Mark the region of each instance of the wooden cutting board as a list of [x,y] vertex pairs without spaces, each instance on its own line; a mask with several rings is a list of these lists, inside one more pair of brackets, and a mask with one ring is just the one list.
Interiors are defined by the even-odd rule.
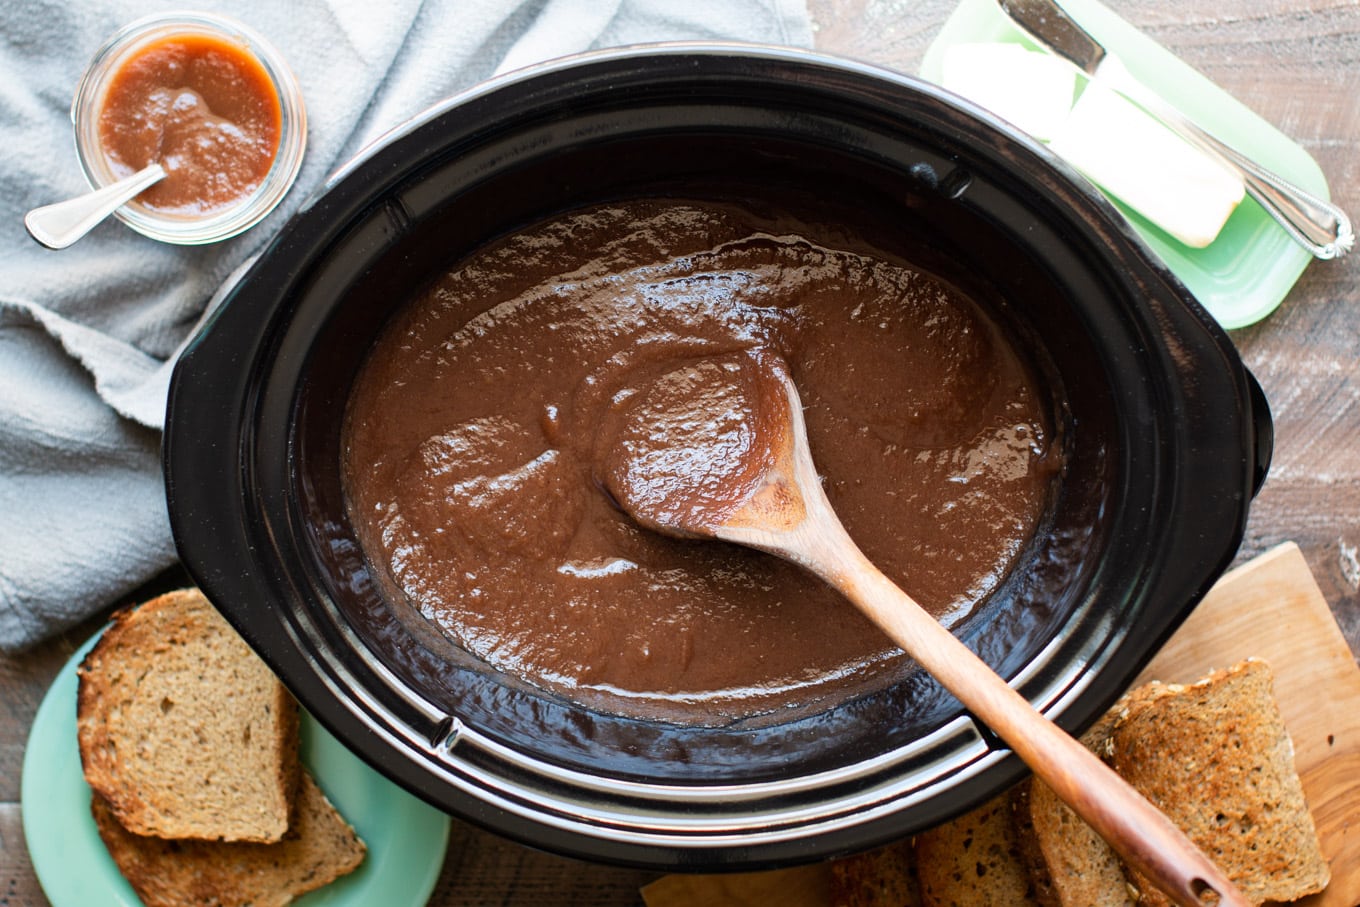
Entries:
[[[1138,680],[1189,683],[1212,671],[1253,655],[1268,661],[1274,670],[1276,699],[1295,745],[1296,764],[1333,876],[1327,891],[1295,903],[1305,907],[1354,907],[1360,903],[1360,670],[1297,546],[1288,542],[1229,572],[1219,581]],[[699,903],[715,907],[830,907],[830,888],[827,864],[768,872],[721,875],[669,875],[647,886],[641,891],[648,907],[686,907]]]

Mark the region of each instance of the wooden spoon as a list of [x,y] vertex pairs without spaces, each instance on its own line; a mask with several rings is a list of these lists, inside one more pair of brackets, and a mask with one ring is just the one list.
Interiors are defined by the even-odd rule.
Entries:
[[622,508],[642,525],[676,537],[721,539],[758,549],[798,563],[839,590],[1006,743],[1051,788],[1131,865],[1184,907],[1249,904],[1229,881],[1168,818],[1082,745],[1040,714],[976,655],[882,573],[861,552],[841,524],[824,493],[811,458],[799,395],[782,361],[749,351],[693,363],[666,375],[629,399],[602,435],[607,443],[600,479]]

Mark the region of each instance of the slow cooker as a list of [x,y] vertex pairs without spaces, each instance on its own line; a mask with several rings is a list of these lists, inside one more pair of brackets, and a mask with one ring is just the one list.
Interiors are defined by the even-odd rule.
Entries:
[[598,52],[507,75],[446,101],[393,132],[344,167],[285,225],[184,351],[174,372],[163,442],[171,522],[182,560],[197,583],[317,719],[380,771],[445,810],[525,843],[580,858],[671,870],[753,869],[840,855],[924,829],[978,804],[1023,777],[1025,767],[931,679],[918,672],[881,692],[786,720],[692,726],[597,713],[491,670],[418,621],[392,619],[403,607],[376,580],[348,522],[339,474],[340,420],[356,369],[387,317],[458,256],[550,214],[616,198],[694,194],[822,199],[903,234],[926,255],[991,286],[1020,336],[1043,347],[1063,388],[1069,464],[1044,524],[1006,580],[954,630],[1044,714],[1078,733],[1114,701],[1233,559],[1270,458],[1273,431],[1266,401],[1226,335],[1108,202],[1062,161],[1006,123],[926,82],[868,65],[789,49],[724,45],[665,45]]

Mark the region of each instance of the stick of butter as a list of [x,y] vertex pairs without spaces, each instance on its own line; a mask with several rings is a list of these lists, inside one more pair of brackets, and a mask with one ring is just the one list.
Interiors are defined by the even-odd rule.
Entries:
[[1048,54],[1029,50],[1017,44],[999,43],[950,44],[941,57],[940,84],[1009,121],[1026,133],[1042,141],[1051,139],[1069,115],[1076,86],[1075,73],[1070,66]]
[[1191,145],[1121,95],[1097,82],[1088,82],[1073,105],[1077,74],[1070,65],[1050,55],[1008,42],[950,44],[941,58],[940,84],[1004,118],[1053,149],[1101,187],[1181,243],[1199,249],[1211,244],[1244,196],[1242,180],[1210,156]]
[[1212,243],[1245,194],[1241,179],[1213,158],[1199,150],[1119,94],[1095,81],[1087,85],[1049,145],[1090,179],[1188,247],[1202,248]]

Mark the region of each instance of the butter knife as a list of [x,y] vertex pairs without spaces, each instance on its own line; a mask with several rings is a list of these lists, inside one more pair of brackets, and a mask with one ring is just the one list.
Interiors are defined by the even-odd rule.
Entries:
[[1097,39],[1071,18],[1056,0],[996,0],[1003,12],[1038,44],[1076,68],[1085,77],[1115,91],[1241,178],[1247,192],[1284,228],[1288,235],[1319,259],[1333,259],[1348,253],[1356,240],[1349,217],[1336,206],[1313,195],[1273,173],[1204,130],[1136,79]]

